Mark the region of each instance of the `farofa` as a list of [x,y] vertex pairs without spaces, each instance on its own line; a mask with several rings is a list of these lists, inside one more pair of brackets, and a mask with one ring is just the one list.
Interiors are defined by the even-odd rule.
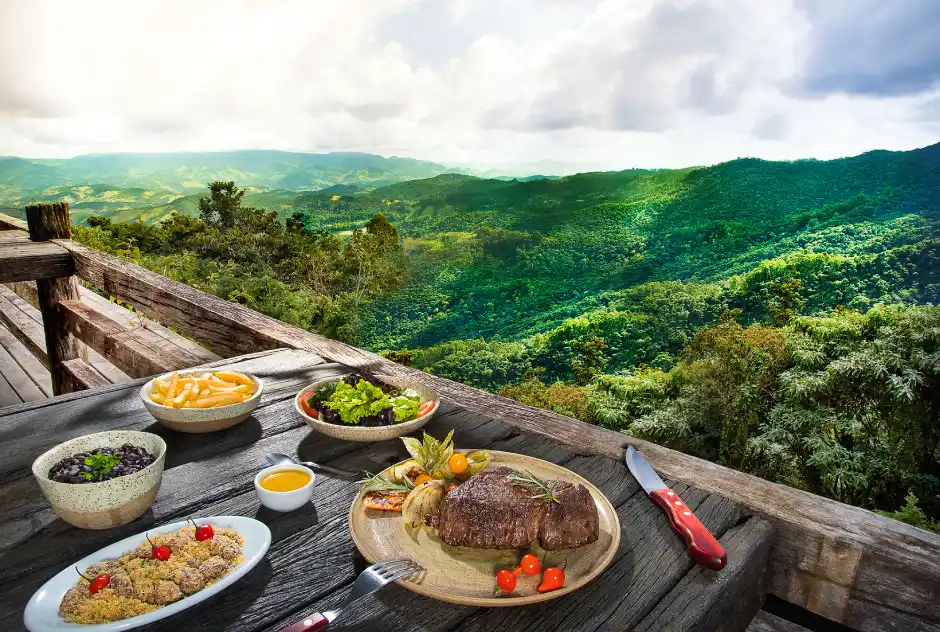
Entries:
[[151,558],[152,545],[145,539],[138,547],[115,560],[107,560],[89,567],[84,574],[92,578],[106,572],[111,578],[109,586],[94,594],[88,593],[89,582],[83,578],[67,592],[60,605],[59,612],[69,623],[96,624],[124,619],[156,610],[215,583],[227,574],[244,559],[242,554],[244,539],[234,530],[216,526],[214,537],[203,541],[195,540],[195,527],[185,527],[177,531],[151,537],[154,546],[165,545],[171,549],[171,555],[166,562]]

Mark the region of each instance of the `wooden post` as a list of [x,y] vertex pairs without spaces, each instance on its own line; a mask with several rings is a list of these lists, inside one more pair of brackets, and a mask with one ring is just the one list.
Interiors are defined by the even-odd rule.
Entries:
[[[36,280],[39,306],[42,316],[54,396],[76,390],[68,371],[64,370],[61,363],[78,358],[80,354],[79,343],[66,328],[59,315],[58,302],[69,300],[75,301],[80,300],[78,280],[75,276],[51,279]],[[69,208],[68,203],[44,203],[25,207],[29,233],[31,241],[47,241],[51,239],[71,239]]]

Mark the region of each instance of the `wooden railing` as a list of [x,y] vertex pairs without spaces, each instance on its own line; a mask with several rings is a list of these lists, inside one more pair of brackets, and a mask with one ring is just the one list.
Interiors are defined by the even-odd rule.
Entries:
[[[856,630],[940,631],[940,536],[857,508],[767,481],[616,432],[585,423],[399,365],[377,355],[286,324],[64,238],[64,229],[46,230],[46,226],[64,226],[61,218],[52,221],[44,215],[63,212],[45,204],[28,213],[28,223],[0,214],[0,229],[28,231],[34,241],[45,242],[38,251],[35,243],[5,250],[7,242],[0,238],[0,283],[37,278],[37,290],[53,278],[58,285],[71,283],[62,276],[71,273],[110,295],[126,301],[156,320],[179,331],[224,357],[283,346],[304,349],[326,359],[356,367],[368,365],[376,372],[406,376],[424,382],[460,406],[471,407],[590,452],[622,458],[625,446],[634,444],[663,475],[732,498],[770,521],[777,530],[767,592]],[[68,291],[52,292],[38,291],[48,342],[50,367],[68,387],[82,387],[81,364],[70,356],[69,337],[77,337],[133,376],[145,376],[162,370],[173,358],[158,358],[123,339],[107,318],[78,302]]]

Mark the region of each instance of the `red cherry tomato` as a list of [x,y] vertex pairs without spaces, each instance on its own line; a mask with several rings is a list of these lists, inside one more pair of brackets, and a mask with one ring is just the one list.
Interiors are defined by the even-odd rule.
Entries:
[[541,564],[538,558],[532,554],[525,554],[520,561],[520,566],[523,573],[533,576],[538,574],[541,569]]
[[305,414],[311,417],[315,418],[319,418],[319,413],[316,409],[312,407],[307,399],[301,397],[300,402],[301,408]]
[[171,557],[171,552],[168,546],[160,545],[153,548],[152,553],[152,558],[162,561],[166,561]]
[[196,523],[190,519],[193,523],[196,528],[195,534],[194,536],[197,541],[204,541],[210,539],[214,537],[214,531],[211,525],[207,524],[200,525],[196,525]]
[[110,583],[110,576],[106,574],[101,574],[92,579],[85,575],[76,567],[75,569],[78,574],[89,582],[89,593],[94,594],[107,587]]
[[556,567],[545,568],[542,579],[542,583],[538,586],[537,590],[541,593],[553,591],[563,587],[565,579],[564,571],[560,568]]
[[152,559],[156,559],[162,561],[167,561],[171,555],[171,551],[168,546],[160,545],[158,546],[153,544],[148,535],[146,536],[148,541],[151,545],[152,549]]
[[424,415],[432,409],[434,405],[434,400],[429,400],[424,402],[419,406],[418,417],[420,417]]
[[509,593],[513,592],[516,587],[516,575],[511,571],[505,569],[498,571],[496,578],[499,590]]
[[89,593],[94,594],[105,588],[109,586],[110,580],[110,576],[106,574],[101,574],[96,577],[89,585]]

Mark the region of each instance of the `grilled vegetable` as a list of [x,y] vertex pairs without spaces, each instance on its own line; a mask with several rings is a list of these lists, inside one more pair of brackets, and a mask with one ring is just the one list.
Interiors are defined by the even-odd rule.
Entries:
[[430,514],[437,511],[444,497],[444,484],[442,480],[431,479],[415,487],[408,495],[403,504],[402,511],[406,525],[413,527],[423,526],[426,522],[426,517]]
[[364,495],[363,502],[366,508],[380,511],[397,512],[402,512],[404,503],[409,494],[401,492],[392,492],[370,491]]
[[427,473],[414,459],[410,459],[400,464],[393,467],[388,476],[390,480],[397,482],[403,482],[403,478],[407,478],[413,482],[419,475]]

